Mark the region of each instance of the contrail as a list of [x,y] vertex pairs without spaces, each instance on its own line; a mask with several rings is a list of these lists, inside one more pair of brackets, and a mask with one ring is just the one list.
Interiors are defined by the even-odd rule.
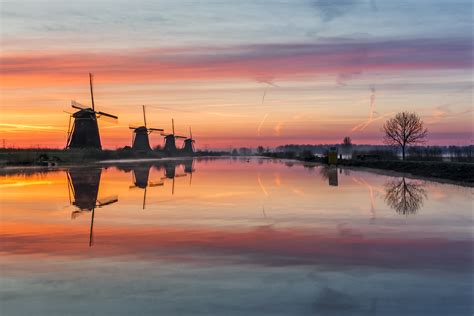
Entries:
[[267,112],[264,116],[257,129],[257,135],[260,136],[260,132],[263,125],[268,116],[268,114]]
[[258,82],[267,84],[274,87],[278,87],[279,89],[279,86],[273,82],[274,78],[272,77],[259,77],[254,79]]
[[370,91],[371,89],[370,103],[370,107],[369,116],[367,120],[357,125],[352,128],[352,131],[362,131],[367,127],[374,121],[381,118],[380,115],[378,118],[374,118],[374,114],[378,114],[375,110],[375,102],[376,90],[374,86],[371,86]]

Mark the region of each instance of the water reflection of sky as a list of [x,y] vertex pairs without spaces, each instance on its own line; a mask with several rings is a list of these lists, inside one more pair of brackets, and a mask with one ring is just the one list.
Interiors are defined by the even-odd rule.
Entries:
[[218,159],[187,162],[124,164],[102,168],[80,168],[48,173],[13,173],[0,178],[2,217],[1,309],[5,315],[38,312],[42,314],[157,314],[227,314],[406,315],[466,315],[472,310],[472,189],[453,185],[378,175],[368,172],[293,165],[267,160],[239,160]]

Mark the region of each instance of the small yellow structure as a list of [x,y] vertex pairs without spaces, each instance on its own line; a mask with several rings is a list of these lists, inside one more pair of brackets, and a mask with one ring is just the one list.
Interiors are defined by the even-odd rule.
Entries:
[[328,154],[328,164],[332,165],[336,165],[337,163],[337,147],[333,146],[334,147],[330,147]]

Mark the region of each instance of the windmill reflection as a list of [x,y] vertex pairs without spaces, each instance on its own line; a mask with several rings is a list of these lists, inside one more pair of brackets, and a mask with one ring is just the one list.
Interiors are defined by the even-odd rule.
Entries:
[[68,185],[68,189],[70,204],[75,206],[78,210],[73,211],[70,218],[74,219],[85,212],[92,212],[91,219],[89,242],[89,246],[93,246],[93,231],[95,208],[100,208],[117,202],[118,200],[117,196],[112,196],[104,198],[98,199],[98,195],[102,169],[92,169],[78,168],[76,169],[70,169],[67,171]]
[[143,196],[142,209],[144,210],[146,207],[146,201],[147,187],[163,186],[165,184],[161,180],[161,178],[159,182],[153,182],[149,181],[149,175],[152,165],[140,165],[132,167],[132,173],[133,177],[134,185],[130,186],[130,189],[138,188],[144,190]]
[[194,165],[194,160],[190,159],[192,160],[188,160],[184,161],[183,166],[184,164],[184,172],[190,175],[189,181],[189,185],[191,185],[192,181],[192,177],[194,170],[195,172]]
[[175,189],[175,178],[180,177],[184,177],[188,175],[185,173],[181,173],[177,174],[176,171],[177,166],[183,162],[171,161],[166,161],[164,164],[164,175],[161,179],[161,180],[170,179],[172,180],[172,195],[174,195]]
[[403,177],[402,179],[391,181],[385,184],[385,189],[386,193],[385,198],[385,202],[392,208],[396,210],[396,212],[404,215],[415,214],[423,205],[424,198],[426,198],[427,194],[422,183],[415,181],[408,181]]

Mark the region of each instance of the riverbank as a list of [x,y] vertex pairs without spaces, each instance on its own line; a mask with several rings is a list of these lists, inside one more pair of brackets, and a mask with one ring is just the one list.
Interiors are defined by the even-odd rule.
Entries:
[[[178,153],[173,156],[162,151],[157,151],[141,152],[128,149],[107,150],[73,149],[66,150],[54,149],[0,149],[0,167],[13,166],[61,166],[65,165],[90,163],[107,160],[140,159],[156,159],[172,157],[190,157],[190,155],[183,155]],[[192,157],[211,156],[220,156],[228,153],[201,151],[193,153]]]
[[[435,180],[446,180],[473,187],[474,185],[474,163],[458,162],[418,161],[384,160],[367,160],[345,159],[339,159],[338,166],[357,168],[364,168],[389,171],[401,173],[423,178]],[[319,157],[293,157],[289,158],[275,153],[264,155],[271,158],[290,159],[300,161],[327,164],[326,159]]]

